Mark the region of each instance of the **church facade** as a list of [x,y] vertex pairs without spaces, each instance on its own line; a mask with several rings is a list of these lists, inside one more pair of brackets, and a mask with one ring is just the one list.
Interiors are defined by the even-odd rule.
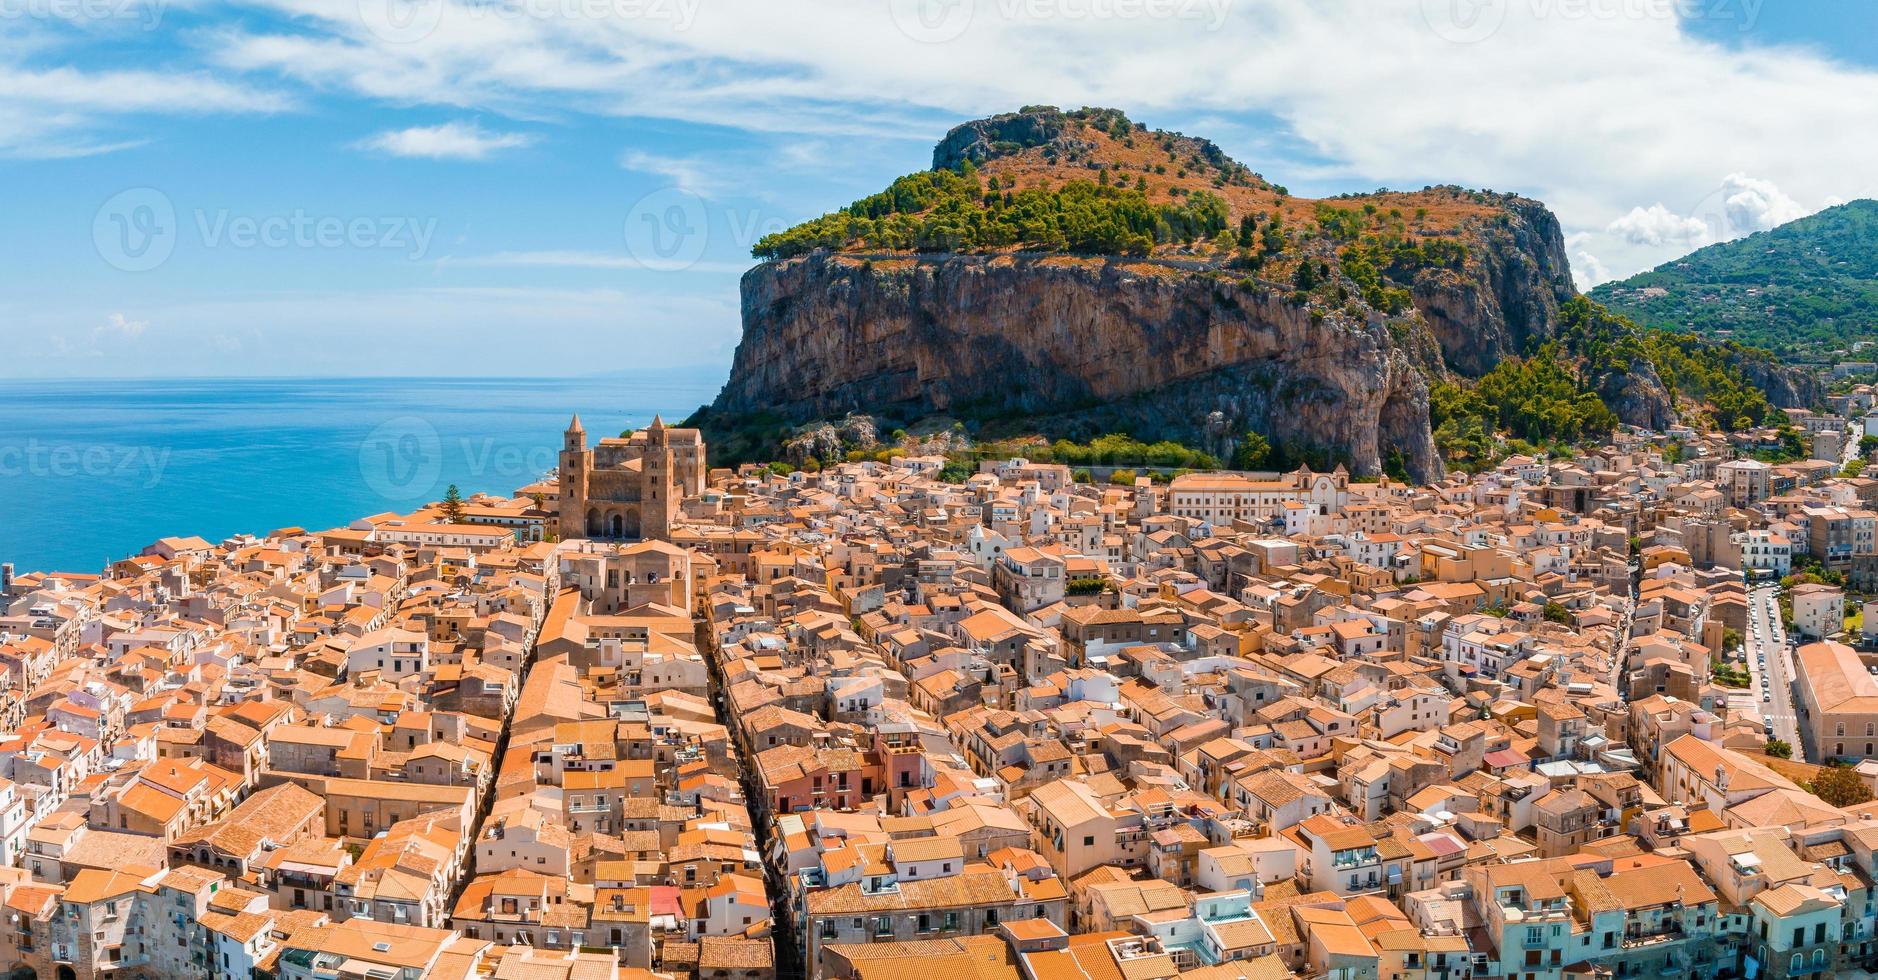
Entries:
[[591,448],[577,414],[564,434],[564,446],[559,458],[557,520],[559,537],[613,540],[668,540],[683,498],[702,493],[706,474],[705,445],[698,429],[669,428],[656,416],[651,425],[624,438],[604,438]]

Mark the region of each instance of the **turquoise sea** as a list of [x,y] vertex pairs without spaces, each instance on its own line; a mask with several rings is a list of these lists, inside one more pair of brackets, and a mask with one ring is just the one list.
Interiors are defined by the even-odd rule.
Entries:
[[553,379],[233,379],[0,381],[0,561],[12,561],[20,573],[36,570],[94,572],[163,536],[197,534],[214,541],[229,535],[296,525],[318,530],[342,525],[358,517],[438,499],[452,482],[466,495],[479,491],[507,494],[553,468],[568,416],[579,411],[591,439],[643,426],[658,412],[675,422],[715,396],[723,374],[704,370],[601,378]]

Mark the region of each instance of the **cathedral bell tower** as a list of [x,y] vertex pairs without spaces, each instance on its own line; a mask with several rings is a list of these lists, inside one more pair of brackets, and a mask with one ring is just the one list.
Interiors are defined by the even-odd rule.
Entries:
[[562,539],[589,535],[591,530],[586,525],[588,490],[587,476],[591,468],[592,453],[587,446],[586,433],[576,413],[564,433],[564,445],[560,454],[558,478],[559,488],[558,516],[559,534]]
[[641,497],[641,537],[648,540],[669,541],[671,529],[682,494],[674,493],[674,457],[667,430],[660,416],[656,415],[646,432],[647,443],[642,465],[643,483]]

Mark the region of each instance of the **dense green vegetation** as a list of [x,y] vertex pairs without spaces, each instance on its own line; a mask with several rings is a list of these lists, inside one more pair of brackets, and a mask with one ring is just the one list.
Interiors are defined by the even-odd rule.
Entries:
[[1504,455],[1495,436],[1503,432],[1526,443],[1567,444],[1608,435],[1617,425],[1616,415],[1568,367],[1556,344],[1547,344],[1531,358],[1507,358],[1471,387],[1451,381],[1434,382],[1430,389],[1430,421],[1436,445],[1450,466],[1471,472],[1486,468]]
[[1691,336],[1646,330],[1580,296],[1563,305],[1558,339],[1541,345],[1528,356],[1504,359],[1476,382],[1437,381],[1430,387],[1430,421],[1437,447],[1451,467],[1477,471],[1518,447],[1500,442],[1497,435],[1557,451],[1573,444],[1607,437],[1620,422],[1607,404],[1640,370],[1654,370],[1674,397],[1692,402],[1697,424],[1712,420],[1718,427],[1736,431],[1780,417],[1740,368],[1745,361],[1768,356],[1731,343],[1715,344]]
[[1873,360],[1878,351],[1865,350],[1878,326],[1878,201],[1859,199],[1739,240],[1708,246],[1658,268],[1593,290],[1592,297],[1648,326],[1671,328],[1769,349],[1786,360]]
[[1639,329],[1635,323],[1583,297],[1576,297],[1561,308],[1560,339],[1566,350],[1580,360],[1584,374],[1599,381],[1624,378],[1647,362],[1672,394],[1703,405],[1714,426],[1733,432],[1758,425],[1778,415],[1763,393],[1746,379],[1741,365],[1757,359],[1772,365],[1771,355],[1733,343],[1713,343],[1688,335]]
[[[1339,253],[1339,266],[1356,286],[1358,295],[1368,306],[1392,315],[1408,310],[1412,298],[1408,289],[1421,269],[1437,268],[1460,269],[1468,256],[1466,246],[1450,239],[1410,236],[1405,218],[1399,209],[1381,210],[1374,204],[1364,204],[1361,209],[1319,202],[1315,209],[1315,221],[1322,234],[1343,245]],[[1341,284],[1333,284],[1333,289],[1342,290]]]
[[1733,664],[1717,657],[1711,659],[1711,675],[1713,682],[1724,687],[1737,688],[1747,688],[1752,682],[1752,678],[1746,666]]
[[1409,219],[1400,209],[1318,202],[1310,226],[1288,229],[1281,214],[1244,214],[1230,224],[1227,201],[1210,191],[1176,189],[1173,202],[1152,203],[1138,174],[1132,184],[1121,170],[1100,166],[1095,179],[1016,189],[1010,177],[986,179],[969,161],[957,169],[919,172],[896,179],[886,190],[758,241],[751,252],[759,259],[786,258],[819,249],[936,252],[973,252],[1014,248],[1093,255],[1148,256],[1157,245],[1207,243],[1235,269],[1256,271],[1306,239],[1328,240],[1336,247],[1336,263],[1344,276],[1335,276],[1328,258],[1304,259],[1290,275],[1299,300],[1315,295],[1336,306],[1358,301],[1393,315],[1410,308],[1410,286],[1421,269],[1458,269],[1467,261],[1467,246],[1450,239],[1410,234]]
[[802,254],[815,249],[869,248],[894,251],[965,252],[1021,246],[1040,250],[1109,255],[1146,255],[1156,244],[1211,239],[1227,230],[1227,202],[1206,190],[1183,194],[1172,203],[1152,204],[1140,188],[1110,183],[1106,169],[1096,181],[1072,180],[1055,187],[1012,188],[1008,178],[1001,187],[987,187],[969,161],[956,170],[925,171],[898,178],[886,189],[830,214],[761,238],[752,250],[755,258],[772,259]]
[[1060,463],[1072,466],[1138,466],[1181,469],[1219,469],[1222,463],[1217,457],[1172,441],[1144,443],[1126,434],[1105,434],[1082,444],[1065,439],[1047,443],[1026,440],[982,442],[970,452],[974,459],[1028,458],[1034,462]]

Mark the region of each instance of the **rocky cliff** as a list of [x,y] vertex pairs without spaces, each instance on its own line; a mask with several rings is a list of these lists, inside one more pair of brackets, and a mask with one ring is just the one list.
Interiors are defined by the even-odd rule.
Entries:
[[[1342,460],[1358,475],[1378,473],[1393,460],[1418,480],[1442,475],[1427,411],[1431,379],[1475,377],[1558,336],[1560,305],[1575,297],[1558,220],[1538,201],[1446,187],[1315,201],[1296,198],[1198,139],[1145,129],[1109,109],[1075,114],[1031,109],[958,126],[935,149],[935,178],[904,178],[885,192],[758,246],[765,261],[742,278],[743,336],[722,394],[692,420],[714,437],[865,412],[901,425],[937,415],[979,424],[1015,421],[1042,435],[1080,439],[1110,431],[1213,448],[1252,431],[1279,445]],[[1625,423],[1659,428],[1676,418],[1670,394],[1646,361],[1629,374],[1586,380]],[[1076,254],[1078,228],[1106,220],[1136,223],[1112,235],[1130,254]]]
[[1386,451],[1398,449],[1411,472],[1429,474],[1442,470],[1428,430],[1427,377],[1384,323],[1314,315],[1281,292],[1188,274],[1146,262],[1127,263],[1067,257],[961,256],[884,260],[820,253],[758,266],[743,277],[744,334],[727,384],[709,413],[721,419],[770,414],[794,421],[865,412],[903,420],[939,415],[978,420],[1024,415],[1048,434],[1082,439],[1109,430],[1203,446],[1215,431],[1258,431],[1276,443],[1337,447],[1357,472],[1379,472]]

